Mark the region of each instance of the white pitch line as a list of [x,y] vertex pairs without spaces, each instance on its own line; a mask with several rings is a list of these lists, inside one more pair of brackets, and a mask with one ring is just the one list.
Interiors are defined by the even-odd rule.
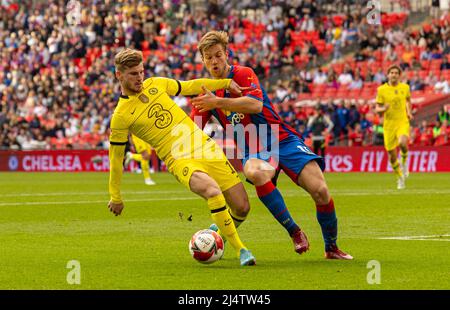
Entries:
[[[67,196],[74,196],[78,195],[83,196],[89,196],[108,195],[108,191],[103,191],[101,192],[67,192],[45,193],[28,193],[6,194],[0,194],[0,197],[36,197]],[[129,194],[134,194],[138,195],[143,194],[175,194],[184,193],[187,191],[152,191],[149,190],[145,191],[133,191],[131,192],[125,191],[122,193],[126,195]]]
[[[436,194],[450,194],[450,190],[408,190],[400,191],[396,190],[372,191],[363,191],[331,190],[332,195],[349,196],[362,196],[373,195],[377,196],[396,195],[425,194],[423,195]],[[46,193],[16,193],[0,194],[0,197],[41,197],[64,196],[74,196],[78,195],[85,196],[108,195],[107,191],[103,191],[101,192],[68,192]],[[133,195],[134,194],[138,195],[151,194],[175,194],[186,193],[186,191],[169,191],[147,190],[145,191],[124,191],[123,194],[128,195],[128,194]],[[297,195],[304,196],[308,194],[301,189],[296,190],[281,190],[282,195],[290,197],[293,197]]]
[[375,239],[384,240],[397,240],[424,241],[439,241],[450,242],[450,238],[441,238],[444,237],[450,237],[450,234],[444,234],[440,235],[436,235],[420,236],[407,236],[387,237],[383,237],[377,238]]
[[[54,202],[56,201],[48,202],[28,202],[6,203],[0,203],[0,206],[16,206],[39,205],[65,205],[82,204],[107,203],[107,200],[90,200],[88,201],[66,201]],[[158,201],[168,201],[187,200],[191,200],[200,199],[197,197],[179,197],[175,198],[157,198],[135,199],[126,199],[125,202],[137,202]]]

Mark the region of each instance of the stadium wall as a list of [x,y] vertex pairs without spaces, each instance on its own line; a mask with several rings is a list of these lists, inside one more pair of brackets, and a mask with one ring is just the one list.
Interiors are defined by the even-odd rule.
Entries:
[[[41,172],[104,172],[109,171],[109,164],[108,151],[102,150],[78,150],[56,151],[0,151],[0,171]],[[388,162],[388,155],[382,147],[329,147],[325,159],[327,172],[388,172],[392,171]],[[450,146],[443,146],[441,147],[412,147],[409,152],[409,168],[411,172],[450,172]],[[242,167],[238,159],[230,160],[235,167],[240,171]],[[133,167],[128,167],[129,170],[133,170]]]

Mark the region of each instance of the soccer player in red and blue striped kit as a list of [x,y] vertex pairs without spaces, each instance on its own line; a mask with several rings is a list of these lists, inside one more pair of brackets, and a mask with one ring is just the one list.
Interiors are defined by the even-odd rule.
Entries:
[[[313,153],[304,143],[299,133],[281,120],[280,116],[276,113],[269,98],[261,86],[255,72],[250,68],[236,65],[231,67],[228,63],[228,35],[221,31],[211,31],[204,35],[198,45],[205,67],[214,78],[231,78],[242,87],[249,87],[239,97],[224,90],[220,90],[213,93],[204,88],[204,95],[195,98],[191,101],[194,107],[191,116],[202,129],[210,117],[214,116],[225,129],[229,125],[233,126],[233,134],[236,144],[241,147],[244,174],[248,181],[255,186],[258,197],[281,225],[286,229],[293,241],[295,251],[300,254],[309,250],[309,243],[305,234],[293,219],[275,182],[281,169],[298,185],[308,192],[315,201],[318,221],[320,225],[325,244],[325,259],[353,259],[351,255],[345,253],[337,247],[337,220],[334,205],[322,172],[325,166],[323,158]],[[255,147],[255,139],[251,138],[252,131],[256,133],[258,140]]]

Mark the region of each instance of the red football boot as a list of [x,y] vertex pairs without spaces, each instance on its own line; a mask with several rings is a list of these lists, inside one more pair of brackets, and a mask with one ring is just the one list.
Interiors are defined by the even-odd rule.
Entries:
[[352,256],[342,251],[335,245],[330,249],[330,251],[325,251],[325,258],[328,259],[339,259],[348,260],[352,260],[353,258]]
[[294,232],[291,236],[294,244],[294,250],[299,254],[301,254],[305,252],[309,249],[309,243],[306,235],[302,230],[298,229],[298,230]]

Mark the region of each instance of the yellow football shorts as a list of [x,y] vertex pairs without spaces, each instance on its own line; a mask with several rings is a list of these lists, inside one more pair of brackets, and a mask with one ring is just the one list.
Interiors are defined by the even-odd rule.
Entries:
[[145,151],[146,151],[150,154],[151,154],[152,148],[149,144],[137,137],[133,135],[132,138],[134,146],[137,153],[141,153]]
[[223,192],[240,183],[241,181],[237,172],[223,153],[223,158],[219,159],[178,159],[173,162],[168,169],[176,178],[181,183],[190,189],[189,182],[192,174],[196,171],[204,172],[216,181],[222,192]]
[[405,136],[409,137],[410,126],[408,121],[404,123],[402,123],[395,127],[384,128],[384,141],[385,149],[388,151],[394,150],[399,144],[399,139],[401,136]]

